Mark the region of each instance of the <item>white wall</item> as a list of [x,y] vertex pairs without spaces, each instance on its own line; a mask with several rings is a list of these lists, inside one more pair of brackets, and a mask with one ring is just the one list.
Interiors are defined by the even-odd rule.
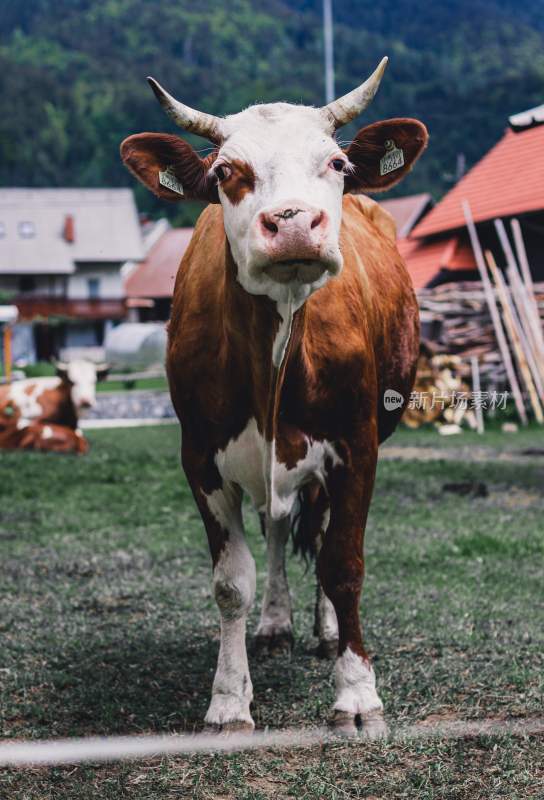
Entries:
[[101,299],[122,299],[125,295],[121,273],[119,264],[105,265],[98,265],[96,264],[85,266],[78,264],[75,273],[68,278],[68,285],[67,298],[80,300],[89,299],[89,286],[88,281],[93,278],[99,280],[99,293],[98,297]]

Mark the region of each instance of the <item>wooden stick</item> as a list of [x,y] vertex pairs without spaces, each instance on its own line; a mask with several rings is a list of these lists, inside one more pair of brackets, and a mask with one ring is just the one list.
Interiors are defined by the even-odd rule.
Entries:
[[535,295],[535,291],[521,228],[519,221],[515,218],[511,220],[511,228],[513,235],[524,284],[529,298],[531,312],[537,324],[536,329],[538,333],[538,338],[544,352],[544,334]]
[[[544,375],[543,371],[544,363],[544,359],[539,359],[538,348],[535,354],[535,343],[530,341],[527,335],[527,330],[523,325],[523,320],[519,313],[520,309],[524,312],[525,308],[523,302],[523,298],[517,292],[511,291],[515,301],[517,299],[517,303],[512,303],[512,297],[509,292],[509,287],[505,286],[505,292],[516,328],[520,339],[522,347],[530,368],[540,400],[544,404]],[[505,252],[506,257],[512,259],[513,253],[508,254],[506,249]],[[500,280],[504,283],[504,279],[502,274],[499,269]],[[501,236],[505,238],[506,232],[502,230]],[[493,257],[490,253],[494,266],[496,267]],[[514,282],[518,285],[514,277]]]
[[485,256],[496,286],[503,310],[506,327],[519,366],[520,372],[526,386],[535,417],[540,424],[544,424],[544,417],[539,399],[523,346],[518,322],[515,317],[515,311],[511,303],[511,299],[508,295],[508,290],[500,271],[491,252],[486,249]]
[[10,324],[5,324],[3,334],[3,351],[4,371],[7,383],[11,383],[12,365],[12,330]]
[[487,271],[481,247],[476,230],[468,200],[464,199],[462,205],[473,251],[480,274],[486,298],[490,312],[501,355],[512,391],[517,411],[523,425],[529,424],[522,396],[503,329],[494,294]]
[[[478,361],[477,356],[472,356],[471,359],[472,384],[473,394],[480,393],[481,389]],[[478,434],[484,434],[484,424],[483,413],[481,404],[477,403],[474,408],[475,412]]]
[[535,326],[535,321],[530,311],[530,301],[520,276],[515,258],[502,220],[496,219],[494,223],[508,266],[508,275],[512,289],[512,294],[514,299],[521,324],[524,329],[532,351],[534,361],[537,365],[542,380],[544,383],[544,350],[540,347],[539,332],[536,328],[540,328],[540,323]]

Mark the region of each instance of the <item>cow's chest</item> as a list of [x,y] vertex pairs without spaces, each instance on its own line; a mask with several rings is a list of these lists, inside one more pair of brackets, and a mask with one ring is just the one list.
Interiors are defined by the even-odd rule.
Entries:
[[258,429],[256,421],[253,417],[242,432],[227,443],[226,447],[215,454],[215,462],[223,480],[237,484],[249,495],[256,509],[266,513],[273,519],[279,519],[288,515],[292,512],[298,493],[303,486],[314,481],[324,484],[329,470],[342,462],[332,442],[314,439],[300,431],[279,428],[276,441],[267,441]]

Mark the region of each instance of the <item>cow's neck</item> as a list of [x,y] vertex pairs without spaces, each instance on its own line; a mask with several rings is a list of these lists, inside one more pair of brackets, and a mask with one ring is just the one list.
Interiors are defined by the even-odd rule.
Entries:
[[228,334],[236,349],[240,351],[249,371],[252,386],[254,410],[260,429],[268,441],[272,441],[276,436],[286,365],[301,345],[304,327],[305,306],[298,308],[291,302],[279,304],[265,296],[251,295],[241,286],[236,277],[236,268],[227,242],[227,267],[225,289],[225,319],[229,329]]

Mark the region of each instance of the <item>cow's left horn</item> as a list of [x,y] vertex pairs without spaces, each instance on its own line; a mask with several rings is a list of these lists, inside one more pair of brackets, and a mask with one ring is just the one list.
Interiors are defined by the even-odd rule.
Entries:
[[216,144],[220,144],[224,138],[221,129],[222,120],[218,117],[194,109],[178,101],[173,97],[152,77],[148,77],[147,80],[159,102],[167,114],[177,125],[186,130],[206,138]]
[[355,89],[321,108],[323,113],[333,126],[333,129],[337,129],[348,123],[360,114],[370,104],[378,89],[384,72],[388,62],[388,58],[384,57],[376,69],[372,74],[365,82]]

